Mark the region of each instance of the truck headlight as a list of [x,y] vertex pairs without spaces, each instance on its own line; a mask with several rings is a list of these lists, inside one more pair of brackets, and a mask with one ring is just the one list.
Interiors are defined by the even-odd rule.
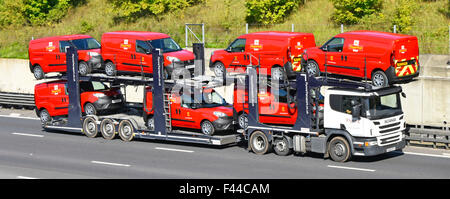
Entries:
[[106,95],[102,93],[95,93],[92,95],[98,98],[105,97]]
[[178,62],[181,60],[179,58],[170,56],[166,56],[168,57],[166,59],[171,62],[173,63],[174,62]]
[[377,141],[368,141],[370,142],[366,142],[365,141],[364,146],[368,147],[366,146],[374,146],[378,144]]
[[214,115],[218,117],[226,117],[227,115],[225,113],[217,111],[213,112]]

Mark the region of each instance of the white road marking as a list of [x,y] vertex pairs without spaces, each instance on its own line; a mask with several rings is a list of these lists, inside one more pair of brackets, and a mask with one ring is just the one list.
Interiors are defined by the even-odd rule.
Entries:
[[38,179],[36,178],[24,176],[17,176],[18,179]]
[[450,158],[450,153],[443,153],[444,156],[449,156]]
[[17,133],[15,132],[11,134],[16,135],[27,136],[32,137],[44,137],[44,135],[31,134],[23,133]]
[[91,161],[91,163],[96,164],[110,165],[113,166],[129,167],[132,166],[127,164],[113,163],[109,162],[95,161]]
[[365,171],[370,172],[374,172],[377,170],[367,169],[362,168],[346,167],[342,166],[328,165],[328,167],[333,168],[345,169],[352,170]]
[[192,153],[195,151],[185,150],[177,149],[167,148],[157,147],[154,149],[161,150],[173,151],[180,152]]
[[10,113],[9,116],[16,117],[20,117],[21,114],[15,113]]
[[40,118],[30,117],[25,117],[13,115],[0,115],[0,117],[12,118],[25,119],[36,120],[40,120]]
[[407,152],[403,151],[404,154],[414,155],[423,156],[433,157],[446,158],[450,158],[450,155],[443,154],[445,155],[433,154],[420,153],[412,152]]

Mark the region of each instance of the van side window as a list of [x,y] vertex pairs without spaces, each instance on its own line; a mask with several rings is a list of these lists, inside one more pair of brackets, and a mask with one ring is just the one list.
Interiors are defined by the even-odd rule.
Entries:
[[136,51],[137,53],[141,53],[145,54],[150,51],[150,47],[146,41],[136,40]]
[[60,41],[59,44],[60,52],[65,53],[66,53],[66,48],[70,47],[71,45],[69,41]]
[[331,52],[342,52],[344,44],[344,38],[340,38],[336,37],[330,40],[326,43],[326,46],[328,46],[328,51]]
[[245,47],[246,39],[236,39],[227,49],[229,50],[227,51],[234,52],[243,52],[245,51]]

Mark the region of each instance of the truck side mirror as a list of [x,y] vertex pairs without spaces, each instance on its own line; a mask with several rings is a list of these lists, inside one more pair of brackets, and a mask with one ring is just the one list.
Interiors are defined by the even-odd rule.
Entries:
[[401,96],[404,98],[406,98],[406,94],[403,92],[401,92]]
[[361,104],[356,101],[357,100],[353,100],[351,101],[352,107],[352,120],[355,121],[359,120],[360,119],[361,111]]

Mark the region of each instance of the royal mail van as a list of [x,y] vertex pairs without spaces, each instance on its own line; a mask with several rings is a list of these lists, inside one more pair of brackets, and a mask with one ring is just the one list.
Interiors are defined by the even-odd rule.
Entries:
[[66,51],[67,47],[71,46],[76,48],[78,53],[79,73],[83,75],[89,74],[93,69],[97,69],[101,67],[100,46],[99,42],[90,36],[88,35],[67,35],[65,36],[49,37],[32,40],[29,43],[29,52],[30,70],[36,79],[43,79],[46,73],[55,72],[66,72]]
[[[36,113],[43,123],[51,121],[54,117],[64,116],[68,115],[69,97],[67,90],[67,81],[63,80],[56,80],[35,85],[34,96],[35,97]],[[112,111],[119,109],[123,106],[124,99],[119,88],[110,88],[103,83],[99,82],[82,81],[80,84],[80,101],[82,112],[88,115],[97,115],[99,112]]]
[[419,50],[417,37],[408,35],[390,33],[386,32],[368,31],[352,31],[339,34],[328,41],[320,47],[307,48],[305,52],[303,64],[306,70],[309,74],[318,75],[322,72],[325,72],[325,64],[327,67],[327,73],[364,78],[371,80],[374,86],[386,86],[393,83],[409,81],[419,75],[420,66],[419,63]]
[[288,32],[271,31],[269,32],[258,32],[241,35],[235,40],[224,50],[216,50],[211,54],[210,65],[211,70],[214,71],[215,75],[220,77],[229,72],[240,72],[245,71],[247,65],[251,63],[253,65],[261,65],[257,72],[270,75],[273,79],[282,79],[288,75],[293,74],[292,71],[301,71],[301,55],[304,49],[310,47],[315,47],[315,42],[314,35],[310,33]]
[[163,53],[166,78],[173,72],[174,68],[183,67],[192,71],[194,70],[194,54],[187,50],[182,49],[169,35],[163,33],[135,31],[119,31],[115,32],[103,33],[101,42],[102,46],[102,55],[105,65],[105,73],[110,76],[114,76],[117,72],[126,73],[139,73],[143,72],[147,74],[153,74],[151,49],[161,49]]

